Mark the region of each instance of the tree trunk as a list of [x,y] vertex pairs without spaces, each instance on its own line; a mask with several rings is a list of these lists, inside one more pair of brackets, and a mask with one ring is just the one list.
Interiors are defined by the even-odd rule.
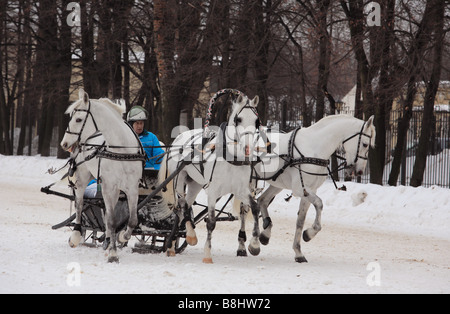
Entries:
[[[371,149],[370,154],[371,176],[371,183],[382,184],[385,161],[386,149],[386,118],[393,101],[395,92],[392,86],[396,77],[392,73],[392,61],[391,48],[393,45],[393,33],[395,0],[385,0],[382,4],[382,15],[384,27],[371,28],[375,35],[371,40],[371,46],[376,47],[371,54],[373,68],[379,73],[379,82],[378,87],[375,92],[374,103],[375,125],[377,133],[375,141],[376,149]],[[366,118],[373,113],[367,111]]]
[[8,98],[5,92],[5,84],[8,84],[4,81],[4,77],[8,75],[8,70],[3,67],[8,64],[7,60],[8,52],[6,43],[8,38],[7,35],[6,21],[6,17],[7,1],[0,2],[0,36],[1,40],[0,51],[0,82],[2,87],[0,91],[0,124],[1,122],[0,131],[0,154],[12,155],[13,151],[12,142],[9,134],[10,124],[10,109],[8,103]]
[[[433,63],[431,77],[427,85],[424,101],[424,110],[421,128],[421,133],[417,150],[416,157],[410,182],[411,186],[417,187],[421,185],[423,180],[423,174],[425,170],[431,130],[434,125],[432,122],[433,116],[435,97],[439,86],[441,71],[444,36],[444,0],[439,0],[436,4],[433,18],[434,22],[434,35],[435,41]],[[434,144],[432,140],[432,145]]]
[[[364,8],[364,4],[362,0],[354,1],[350,1],[348,7],[346,1],[341,0],[341,5],[349,21],[351,40],[358,66],[358,76],[360,84],[363,101],[362,106],[367,118],[374,113],[373,105],[375,104],[373,93],[371,71],[370,65],[364,49],[364,44],[365,32],[364,25],[365,21],[363,12]],[[370,183],[382,184],[381,179],[383,171],[383,166],[380,167],[381,162],[374,153],[374,151],[371,147],[369,155],[370,173]],[[383,117],[378,117],[379,111],[375,111],[375,125],[378,133],[380,127],[378,123]],[[382,131],[381,134],[377,134],[377,139],[383,135]],[[377,146],[375,150],[379,149]]]
[[[69,104],[69,100],[70,94],[69,94],[72,71],[71,28],[67,23],[62,23],[60,29],[59,57],[60,56],[57,69],[58,76],[59,78],[57,83],[58,93],[56,99],[56,117],[58,128],[58,143],[63,138],[66,127],[69,121],[68,115],[63,114]],[[69,154],[58,145],[57,156],[59,158],[68,158]],[[62,2],[63,8],[66,8],[68,4],[71,0],[63,0]]]
[[174,42],[175,36],[175,27],[174,23],[176,20],[176,1],[172,0],[154,0],[154,29],[155,49],[158,68],[161,97],[161,121],[159,131],[159,137],[167,144],[171,143],[171,132],[174,127],[178,125],[181,106],[175,100],[177,99],[175,81],[174,68],[173,68],[175,48]]
[[403,116],[398,126],[398,130],[397,143],[395,148],[391,171],[388,182],[389,185],[395,186],[397,182],[403,155],[411,118],[412,116],[412,109],[417,89],[416,85],[420,72],[421,65],[423,62],[425,49],[430,40],[432,30],[433,16],[434,18],[433,10],[439,7],[438,2],[443,0],[428,0],[423,17],[418,29],[410,50],[408,54],[409,58],[409,68],[410,68],[406,99],[403,108]]
[[86,6],[87,0],[80,0],[80,6],[81,38],[81,44],[82,54],[81,58],[83,78],[83,86],[84,90],[88,93],[91,98],[95,98],[100,96],[98,90],[97,72],[95,68],[94,49],[94,28],[93,23],[94,9],[93,5],[88,13]]
[[248,86],[247,79],[247,74],[249,62],[249,52],[251,48],[249,43],[251,43],[251,30],[253,26],[250,16],[251,17],[253,13],[253,1],[244,1],[239,11],[239,15],[236,20],[236,30],[234,34],[230,34],[230,39],[233,43],[231,48],[232,50],[232,56],[229,62],[229,80],[226,85],[230,88],[235,88],[244,92],[245,93],[244,87]]
[[318,79],[316,89],[316,109],[315,120],[318,121],[324,117],[325,111],[325,97],[324,93],[327,89],[328,80],[329,76],[330,60],[330,40],[327,28],[327,19],[328,9],[330,4],[330,0],[318,0],[318,7],[319,11],[318,16],[318,26],[317,24],[319,39],[319,56],[318,75]]
[[56,2],[48,0],[40,1],[39,14],[39,41],[37,45],[38,56],[36,61],[41,71],[42,80],[41,93],[42,97],[40,122],[39,131],[39,143],[38,152],[43,156],[50,156],[50,147],[55,117],[55,109],[57,105],[56,100],[57,92],[56,88],[58,80],[56,76],[58,72],[57,66],[58,62],[58,48],[57,25],[57,13]]
[[255,63],[256,81],[256,89],[259,96],[258,113],[263,124],[267,123],[268,100],[267,83],[269,76],[269,71],[270,71],[268,62],[271,39],[271,12],[273,12],[272,1],[268,0],[264,5],[263,0],[259,0],[255,7],[255,47],[257,47]]

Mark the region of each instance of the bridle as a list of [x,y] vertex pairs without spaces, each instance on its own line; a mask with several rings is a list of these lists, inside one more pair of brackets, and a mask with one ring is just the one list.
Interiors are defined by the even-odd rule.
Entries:
[[74,143],[80,143],[81,137],[89,117],[90,116],[94,124],[97,133],[98,129],[97,124],[91,111],[91,102],[89,99],[88,108],[86,109],[75,109],[72,111],[71,118],[72,120],[73,115],[77,112],[86,112],[86,115],[81,128],[79,132],[74,132],[70,130],[70,122],[65,132],[65,133],[78,136],[77,141]]
[[363,159],[364,160],[368,160],[367,154],[366,156],[359,155],[361,154],[359,153],[360,149],[362,136],[368,137],[371,141],[372,136],[370,135],[365,134],[363,131],[365,127],[366,123],[366,121],[364,121],[364,122],[360,131],[361,132],[356,133],[353,135],[344,140],[342,143],[343,144],[357,136],[358,136],[358,142],[356,154],[354,162],[355,163],[357,162],[359,158]]
[[[233,125],[236,129],[240,121],[241,117],[238,117],[244,109],[250,109],[254,113],[257,118],[255,125],[256,130],[258,130],[261,124],[259,116],[257,111],[255,107],[249,105],[249,100],[247,100],[247,102],[245,106],[243,106],[235,116],[233,120]],[[240,142],[241,138],[246,135],[250,135],[254,134],[254,133],[250,131],[245,131],[247,132],[240,133],[236,132],[235,136],[237,136],[237,138],[232,139],[236,142]]]

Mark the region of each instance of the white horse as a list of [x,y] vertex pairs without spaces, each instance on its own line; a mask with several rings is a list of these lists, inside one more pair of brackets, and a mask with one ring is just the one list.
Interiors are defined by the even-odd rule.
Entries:
[[273,149],[271,154],[267,154],[255,168],[258,177],[266,179],[270,186],[257,200],[263,217],[263,230],[260,236],[261,243],[265,245],[269,242],[272,225],[267,208],[275,196],[284,189],[292,190],[293,196],[301,198],[296,225],[293,248],[295,252],[295,262],[308,262],[301,251],[300,242],[305,219],[308,209],[312,203],[316,210],[315,220],[312,227],[303,232],[303,239],[308,243],[321,229],[321,215],[323,206],[322,201],[316,194],[317,189],[322,185],[326,178],[328,161],[333,153],[342,145],[344,150],[347,167],[346,171],[350,174],[361,175],[366,167],[369,146],[374,146],[376,133],[372,115],[366,122],[351,116],[339,115],[324,118],[312,126],[284,134],[280,133],[267,133],[267,137]]
[[[75,195],[76,217],[75,226],[69,241],[70,247],[77,247],[81,240],[81,213],[83,206],[83,195],[87,185],[92,178],[96,178],[101,188],[106,210],[105,217],[106,235],[109,251],[108,262],[118,262],[116,250],[116,240],[123,243],[129,240],[132,232],[138,221],[137,212],[139,181],[142,177],[143,163],[145,156],[139,140],[128,124],[122,119],[122,115],[125,111],[125,105],[123,101],[118,105],[105,98],[101,99],[89,99],[88,94],[79,89],[79,99],[67,108],[66,113],[72,116],[60,145],[63,149],[72,153],[72,157],[79,165],[75,172]],[[126,194],[130,213],[127,228],[120,233],[117,238],[116,232],[117,224],[114,220],[114,209],[119,197],[120,190]]]
[[[175,178],[173,184],[168,184],[168,189],[163,195],[168,203],[177,204],[179,209],[183,212],[186,220],[187,242],[191,245],[197,244],[197,238],[190,217],[191,207],[200,191],[206,189],[208,201],[207,238],[204,249],[203,263],[212,263],[211,248],[211,237],[216,224],[215,215],[215,206],[218,198],[229,193],[233,193],[237,197],[246,205],[251,207],[255,218],[259,216],[259,210],[256,203],[251,195],[250,187],[251,163],[254,141],[254,135],[259,125],[259,119],[256,111],[256,107],[259,100],[258,96],[251,100],[246,96],[240,95],[232,104],[232,111],[226,129],[218,132],[214,138],[206,143],[202,136],[205,131],[198,129],[184,132],[177,136],[161,164],[159,175],[159,183],[163,182],[167,176],[176,171],[180,166],[185,165]],[[250,250],[254,254],[259,254],[259,235],[258,218],[255,219],[254,236]]]

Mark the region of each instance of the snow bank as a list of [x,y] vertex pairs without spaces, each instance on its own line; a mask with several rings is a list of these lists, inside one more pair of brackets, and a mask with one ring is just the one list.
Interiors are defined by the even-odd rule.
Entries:
[[331,182],[327,182],[319,189],[318,194],[323,200],[324,204],[323,219],[324,223],[328,220],[345,224],[357,225],[376,228],[381,230],[442,237],[450,239],[450,190],[435,186],[427,188],[421,187],[416,188],[403,186],[394,187],[369,184],[361,184],[346,182],[347,192],[334,190]]

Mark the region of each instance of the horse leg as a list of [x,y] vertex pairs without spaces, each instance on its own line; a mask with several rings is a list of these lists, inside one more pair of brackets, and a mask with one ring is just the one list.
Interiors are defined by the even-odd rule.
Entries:
[[310,192],[308,196],[308,200],[313,204],[316,210],[316,214],[314,222],[311,228],[309,228],[303,232],[303,238],[305,242],[307,242],[314,238],[317,233],[321,230],[321,217],[323,206],[322,200],[315,194]]
[[189,183],[187,191],[186,200],[187,204],[184,208],[184,216],[187,234],[186,232],[186,240],[189,245],[194,246],[198,243],[198,241],[195,230],[194,231],[195,226],[193,224],[193,219],[191,215],[192,213],[192,206],[198,194],[202,189],[203,186],[199,184],[194,181]]
[[213,263],[211,252],[211,245],[212,233],[214,230],[216,225],[215,208],[215,203],[217,198],[213,195],[208,195],[208,216],[206,219],[207,233],[207,237],[204,248],[204,254],[203,263],[205,263],[209,264]]
[[169,257],[175,256],[176,254],[175,248],[176,244],[176,238],[179,230],[179,226],[181,218],[182,211],[181,209],[185,205],[185,201],[184,197],[180,197],[177,201],[177,206],[172,210],[175,214],[174,223],[172,230],[168,238],[165,239],[166,249],[166,255]]
[[[70,247],[74,248],[78,246],[82,239],[81,230],[82,232],[81,225],[81,220],[82,216],[81,214],[83,209],[84,199],[84,192],[88,184],[90,177],[89,173],[88,172],[84,173],[78,173],[77,178],[77,182],[75,190],[75,202],[76,214],[75,225],[71,235],[68,241]],[[83,170],[81,168],[77,170],[80,172]]]
[[271,185],[258,199],[258,204],[260,208],[263,220],[263,230],[259,237],[261,244],[266,245],[268,244],[271,236],[271,230],[273,225],[268,212],[268,207],[273,200],[276,195],[282,191],[282,189]]
[[248,247],[249,252],[253,255],[255,256],[259,255],[260,251],[260,245],[259,238],[260,234],[259,223],[259,218],[260,210],[259,206],[256,201],[255,201],[251,195],[248,195],[248,200],[249,198],[250,205],[254,220],[254,225],[252,234],[252,238]]
[[241,227],[238,236],[238,242],[239,244],[237,252],[237,256],[247,256],[247,253],[245,245],[246,239],[245,225],[245,221],[248,211],[248,206],[244,205],[243,203],[239,202],[240,204],[240,213]]
[[137,213],[138,197],[138,190],[136,187],[136,190],[132,192],[128,191],[126,192],[129,211],[129,217],[126,230],[122,230],[119,234],[118,237],[118,241],[121,243],[125,243],[130,240],[132,233],[134,229],[138,223]]
[[75,200],[76,216],[74,228],[70,237],[68,241],[70,247],[74,248],[78,246],[82,239],[81,230],[82,232],[81,225],[81,219],[82,215],[81,214],[83,207],[83,196],[84,190],[82,190],[76,189],[75,196]]
[[[108,262],[112,263],[113,262],[119,262],[119,259],[117,255],[117,248],[116,243],[117,237],[116,230],[117,226],[115,221],[114,212],[115,205],[119,199],[119,195],[120,191],[116,190],[107,189],[104,183],[103,185],[103,195],[106,211],[105,215],[106,225],[105,223],[106,229],[106,236],[110,235],[108,250],[109,248],[108,258]],[[107,193],[104,191],[108,191]]]
[[310,205],[310,202],[302,197],[301,201],[300,202],[299,210],[296,223],[296,229],[295,233],[294,238],[293,248],[295,252],[295,261],[300,263],[307,262],[307,261],[302,252],[301,251],[301,244],[300,246],[302,232],[307,212]]

